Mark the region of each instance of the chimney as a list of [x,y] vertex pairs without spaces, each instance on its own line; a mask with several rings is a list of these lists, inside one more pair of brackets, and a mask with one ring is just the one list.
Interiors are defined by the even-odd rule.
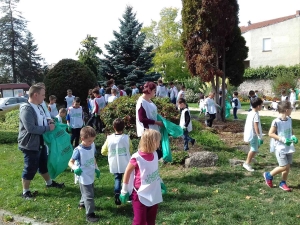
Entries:
[[299,17],[300,15],[300,10],[297,10],[296,13],[296,17]]
[[248,24],[249,27],[251,25],[251,21],[249,19]]

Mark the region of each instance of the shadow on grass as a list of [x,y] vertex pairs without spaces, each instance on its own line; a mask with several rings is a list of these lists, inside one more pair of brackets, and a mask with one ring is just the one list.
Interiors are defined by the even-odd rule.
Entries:
[[192,184],[199,186],[208,186],[229,182],[236,182],[236,180],[241,179],[245,177],[244,173],[236,172],[226,172],[216,171],[213,173],[204,173],[198,174],[200,173],[194,174],[186,175],[183,177],[177,177],[167,178],[169,177],[164,178],[164,181],[169,182],[187,183]]

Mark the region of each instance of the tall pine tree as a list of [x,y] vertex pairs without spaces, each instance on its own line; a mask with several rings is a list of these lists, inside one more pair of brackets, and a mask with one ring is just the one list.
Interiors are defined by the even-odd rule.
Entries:
[[152,46],[144,47],[145,38],[146,38],[145,34],[140,32],[143,23],[139,23],[136,19],[136,15],[133,11],[133,8],[131,6],[127,6],[124,14],[123,15],[123,19],[119,19],[121,24],[119,33],[115,31],[113,32],[115,39],[106,44],[105,47],[108,53],[108,55],[104,54],[105,58],[101,60],[102,64],[102,74],[108,79],[112,78],[118,83],[129,85],[131,82],[135,82],[139,84],[143,83],[146,79],[145,75],[148,70],[153,66],[152,61],[153,56],[154,58],[154,53],[152,53],[153,48]]
[[19,55],[19,51],[22,47],[23,41],[24,43],[23,35],[26,30],[26,20],[22,17],[20,12],[16,10],[17,4],[20,0],[0,0],[1,5],[0,10],[3,16],[0,20],[0,59],[3,64],[6,68],[9,67],[12,73],[13,78],[13,82],[17,82],[18,75],[17,62]]
[[18,72],[19,78],[17,79],[21,82],[24,82],[30,85],[37,82],[43,81],[43,71],[41,63],[43,59],[40,54],[37,53],[38,49],[38,45],[34,44],[35,41],[31,33],[32,32],[27,32],[26,39],[25,37],[25,42],[22,46],[22,48],[19,52],[20,57],[18,58],[17,63]]

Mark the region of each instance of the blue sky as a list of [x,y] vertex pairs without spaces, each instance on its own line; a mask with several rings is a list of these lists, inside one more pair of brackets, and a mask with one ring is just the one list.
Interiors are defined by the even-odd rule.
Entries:
[[[118,31],[120,25],[119,20],[124,12],[126,5],[131,5],[137,14],[137,19],[145,25],[150,25],[151,19],[157,21],[160,19],[159,12],[165,7],[175,7],[181,9],[182,5],[181,0],[154,0],[150,1],[142,0],[111,0],[107,1],[101,0],[21,0],[19,4],[19,9],[24,17],[29,21],[28,28],[32,33],[39,47],[39,51],[45,59],[48,64],[55,63],[64,58],[70,58],[77,59],[76,52],[80,46],[80,42],[85,38],[87,34],[98,37],[98,44],[104,51],[104,45],[113,39],[113,30]],[[295,14],[296,10],[300,10],[300,0],[288,0],[284,1],[276,0],[238,0],[240,8],[239,19],[240,17],[240,25],[246,25],[249,20],[253,23],[285,16]]]

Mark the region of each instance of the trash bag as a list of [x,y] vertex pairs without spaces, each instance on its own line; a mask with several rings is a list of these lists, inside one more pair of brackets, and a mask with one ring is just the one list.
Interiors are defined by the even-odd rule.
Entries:
[[161,143],[163,155],[163,160],[166,162],[172,162],[172,155],[169,142],[169,135],[176,138],[181,136],[183,135],[183,131],[181,127],[165,119],[165,118],[158,114],[157,116],[157,120],[163,122],[164,126],[160,128],[161,138]]
[[55,124],[55,129],[51,131],[47,131],[47,132],[43,134],[43,138],[46,145],[48,146],[49,150],[48,161],[47,165],[49,174],[52,180],[53,179],[54,179],[67,168],[68,164],[73,152],[73,147],[71,144],[70,140],[70,136],[66,131],[67,126],[68,125],[57,122]]
[[231,104],[230,105],[229,101],[226,100],[225,103],[225,118],[228,118],[230,116]]

